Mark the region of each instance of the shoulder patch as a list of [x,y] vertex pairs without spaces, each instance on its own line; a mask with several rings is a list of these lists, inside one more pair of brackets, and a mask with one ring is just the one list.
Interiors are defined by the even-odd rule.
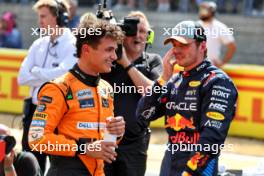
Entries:
[[66,100],[72,100],[73,98],[73,96],[71,88],[69,87],[67,91],[66,98]]

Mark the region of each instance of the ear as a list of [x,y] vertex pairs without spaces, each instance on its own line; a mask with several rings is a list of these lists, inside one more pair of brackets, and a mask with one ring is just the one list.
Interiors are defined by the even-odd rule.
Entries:
[[204,51],[207,49],[206,44],[206,42],[204,41],[202,42],[201,42],[200,46],[203,52]]
[[82,46],[82,50],[81,48],[83,54],[85,54],[89,53],[90,49],[90,46],[87,44],[83,44]]

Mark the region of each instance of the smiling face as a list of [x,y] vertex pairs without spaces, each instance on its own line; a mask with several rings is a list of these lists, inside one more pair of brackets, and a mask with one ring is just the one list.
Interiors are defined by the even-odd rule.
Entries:
[[188,42],[188,44],[183,44],[176,40],[173,40],[171,41],[173,46],[173,54],[175,57],[178,65],[183,66],[186,71],[190,70],[199,64],[203,61],[203,55],[204,51],[206,48],[206,43],[204,42],[202,42],[199,46],[194,39],[189,39],[185,38]]
[[110,37],[104,37],[102,38],[101,38],[99,43],[96,47],[92,47],[88,44],[83,44],[82,49],[79,65],[80,65],[80,67],[85,69],[84,72],[91,75],[98,75],[98,73],[107,73],[111,71],[112,62],[116,60],[117,58],[115,51],[117,48],[117,41]]
[[125,37],[124,42],[124,46],[127,52],[133,53],[137,53],[140,54],[144,51],[148,34],[148,31],[147,24],[142,17],[141,19],[140,17],[140,21],[137,26],[138,30],[137,29],[137,34],[134,36]]

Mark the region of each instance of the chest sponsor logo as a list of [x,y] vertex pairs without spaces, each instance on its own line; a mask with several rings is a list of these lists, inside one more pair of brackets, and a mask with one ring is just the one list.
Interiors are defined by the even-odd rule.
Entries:
[[195,96],[196,94],[196,90],[189,90],[186,92],[186,96]]
[[228,104],[228,100],[227,102],[226,100],[214,97],[211,97],[210,100],[213,101],[221,102],[227,104]]
[[92,90],[90,89],[83,89],[85,90],[81,90],[76,93],[77,98],[78,100],[83,99],[84,99],[87,98],[85,99],[93,97]]
[[222,122],[214,120],[207,120],[207,121],[204,126],[209,127],[213,127],[217,129],[220,129],[222,126]]
[[171,91],[171,95],[177,95],[178,93],[178,89],[177,88],[173,88]]
[[192,87],[197,87],[202,83],[199,81],[191,81],[190,83],[189,81],[189,86]]
[[175,110],[186,111],[197,111],[197,103],[191,103],[181,102],[177,104],[175,103],[177,102],[170,102],[166,103],[166,108],[171,110],[171,109]]
[[209,109],[220,110],[218,111],[225,112],[226,111],[227,105],[223,105],[219,103],[215,103],[211,102],[209,106]]
[[102,98],[102,106],[106,108],[109,108],[109,103],[108,99]]
[[184,97],[184,100],[192,101],[196,101],[197,99],[197,97]]
[[52,103],[52,97],[46,96],[42,96],[40,99],[41,102],[50,103]]
[[107,90],[105,89],[99,89],[99,93],[101,97],[107,97]]
[[188,128],[189,129],[195,129],[195,127],[193,123],[193,118],[188,119],[177,113],[176,115],[168,118],[167,117],[165,129],[166,128],[168,127],[171,128],[176,131],[180,131],[180,130]]
[[33,116],[35,118],[39,118],[45,120],[47,119],[48,115],[45,113],[35,112]]
[[90,99],[85,99],[79,100],[80,108],[90,108],[95,107],[94,99],[92,98]]
[[219,85],[214,85],[213,88],[222,90],[227,92],[231,92],[231,89],[229,89]]
[[224,120],[225,119],[224,115],[218,112],[207,112],[206,115],[208,117],[215,120]]
[[77,129],[87,130],[86,129],[94,130],[99,129],[97,128],[104,129],[106,127],[106,123],[100,122],[102,123],[94,122],[77,122]]
[[44,120],[32,120],[31,125],[32,126],[41,127],[45,127],[46,123],[46,121]]
[[200,134],[196,132],[195,133],[187,134],[186,132],[180,131],[182,132],[177,132],[175,135],[169,136],[170,140],[171,143],[174,144],[186,143],[191,144],[196,144],[199,139],[200,135]]
[[41,112],[45,111],[46,107],[46,105],[44,104],[39,104],[37,107],[37,111],[40,112]]
[[150,109],[145,110],[142,114],[142,115],[145,119],[149,119],[153,114],[155,114],[156,107],[155,109],[155,107],[151,107]]
[[229,97],[230,93],[227,93],[220,90],[214,90],[213,88],[212,93],[212,95],[215,96],[221,97],[227,99]]

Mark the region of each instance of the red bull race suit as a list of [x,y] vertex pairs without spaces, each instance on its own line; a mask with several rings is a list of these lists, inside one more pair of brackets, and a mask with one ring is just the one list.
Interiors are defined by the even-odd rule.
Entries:
[[138,105],[137,112],[137,116],[140,124],[147,124],[151,121],[163,116],[165,116],[165,127],[168,134],[168,145],[162,163],[160,174],[162,176],[213,176],[217,175],[218,162],[218,158],[220,154],[220,149],[224,147],[224,142],[227,135],[230,124],[235,114],[236,106],[236,102],[238,94],[236,88],[230,78],[222,70],[212,65],[206,58],[201,64],[187,72],[180,72],[173,76],[166,84],[162,79],[158,79],[153,86],[151,95],[142,97]]

